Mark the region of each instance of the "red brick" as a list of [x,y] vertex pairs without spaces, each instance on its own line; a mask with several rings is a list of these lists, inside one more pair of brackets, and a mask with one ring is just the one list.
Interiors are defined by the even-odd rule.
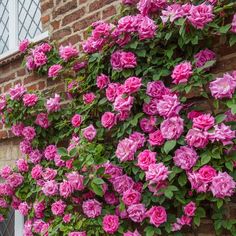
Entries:
[[17,76],[22,76],[26,75],[26,72],[24,68],[22,68],[17,71]]
[[7,92],[12,86],[12,84],[10,82],[8,85],[7,83],[4,87],[4,92]]
[[73,28],[75,32],[78,31],[85,29],[89,26],[95,21],[99,20],[100,18],[99,16],[101,15],[98,13],[96,13],[86,18],[82,19],[74,24],[73,27]]
[[60,20],[57,21],[56,19],[55,21],[51,22],[51,24],[53,28],[53,30],[55,30],[59,29],[60,25]]
[[116,8],[114,6],[111,6],[107,7],[107,8],[103,10],[102,15],[102,19],[106,19],[107,18],[115,15],[116,13]]
[[69,24],[79,19],[83,16],[84,16],[85,12],[85,8],[83,6],[83,8],[76,10],[78,11],[73,12],[70,14],[64,17],[62,21],[62,26],[68,25]]
[[26,86],[26,87],[28,91],[38,90],[37,89],[37,84],[32,84],[34,85]]
[[67,27],[65,28],[57,31],[52,35],[52,39],[55,40],[60,40],[64,38],[66,36],[67,36],[71,34],[71,28],[69,27]]
[[23,84],[24,82],[24,85],[35,82],[35,80],[38,78],[34,75],[32,75],[28,76],[28,77],[24,79]]
[[71,36],[70,37],[63,41],[62,42],[61,44],[64,45],[68,45],[70,42],[73,46],[74,45],[81,41],[81,37],[77,34]]
[[69,2],[68,2],[60,7],[56,10],[53,13],[53,18],[55,18],[60,15],[65,14],[71,10],[73,10],[77,8],[77,0],[73,0]]
[[46,83],[43,81],[42,81],[38,83],[38,88],[39,90],[43,90],[46,86]]
[[41,12],[43,13],[49,9],[52,9],[53,7],[53,0],[49,0],[46,2],[41,3]]
[[0,131],[0,139],[4,139],[8,137],[8,135],[7,131],[2,131],[4,130]]
[[105,6],[115,1],[116,0],[97,0],[93,2],[89,5],[89,12],[92,12],[99,9],[103,6]]
[[18,80],[14,81],[13,87],[14,86],[18,84],[22,84],[21,81],[22,80]]
[[49,22],[50,18],[50,16],[48,15],[44,15],[46,16],[42,16],[41,19],[42,24],[45,24]]

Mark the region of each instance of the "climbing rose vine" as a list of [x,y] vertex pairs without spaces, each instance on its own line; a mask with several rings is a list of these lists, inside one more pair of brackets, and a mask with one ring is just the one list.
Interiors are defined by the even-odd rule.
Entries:
[[67,93],[50,95],[36,91],[28,91],[19,83],[0,97],[0,108],[2,121],[20,141],[19,147],[22,155],[16,162],[16,168],[6,166],[0,171],[0,175],[5,181],[0,184],[0,221],[4,220],[10,208],[18,209],[25,218],[24,236],[39,235],[66,235],[70,236],[109,235],[137,236],[144,235],[180,235],[191,227],[195,231],[201,219],[207,217],[213,219],[216,234],[221,235],[226,230],[233,235],[236,231],[236,220],[227,218],[225,206],[233,195],[236,187],[235,155],[236,133],[236,71],[229,71],[214,77],[213,71],[220,55],[217,49],[217,42],[223,42],[226,50],[236,43],[236,24],[235,5],[233,0],[182,1],[154,0],[123,0],[122,12],[120,16],[114,19],[113,24],[100,21],[93,23],[90,29],[90,36],[82,45],[82,52],[71,45],[57,47],[56,43],[45,42],[35,45],[26,40],[21,43],[19,50],[25,54],[25,65],[28,71],[57,80],[64,79],[67,85]]

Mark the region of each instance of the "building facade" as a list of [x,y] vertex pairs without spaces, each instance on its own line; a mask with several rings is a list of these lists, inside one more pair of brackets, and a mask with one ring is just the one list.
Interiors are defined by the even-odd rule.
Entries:
[[[18,51],[18,46],[19,42],[26,38],[36,42],[45,39],[55,40],[60,44],[66,45],[70,43],[79,47],[80,43],[87,37],[86,30],[91,23],[98,20],[109,20],[119,12],[119,1],[115,0],[0,0],[0,92],[3,93],[16,84],[21,83],[29,90],[51,91],[62,92],[65,90],[65,84],[61,80],[54,81],[28,73],[21,65],[23,57]],[[8,129],[4,125],[0,124],[0,168],[7,164],[13,166],[16,159],[20,157],[20,153],[18,147],[19,140],[13,137]],[[236,68],[236,53],[235,48],[228,49],[224,46],[224,42],[216,42],[216,50],[220,58],[215,73],[220,74],[226,71],[230,71]],[[9,216],[8,220],[0,224],[0,235],[9,236],[22,236],[23,223],[24,219],[20,216],[18,212],[12,212]],[[206,236],[215,235],[211,221],[206,219],[203,223],[197,235]],[[228,207],[229,217],[236,218],[236,205],[232,202]],[[196,235],[194,232],[188,235]]]

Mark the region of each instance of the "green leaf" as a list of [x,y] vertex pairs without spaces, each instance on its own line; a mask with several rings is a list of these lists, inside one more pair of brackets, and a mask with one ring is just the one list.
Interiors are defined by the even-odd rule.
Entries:
[[232,105],[231,106],[231,112],[234,116],[236,113],[236,104]]
[[164,150],[167,155],[176,145],[176,140],[170,140],[166,142],[165,142],[164,146]]
[[201,165],[204,165],[208,163],[211,159],[211,155],[205,155],[203,156],[202,154],[201,159]]
[[102,197],[103,196],[103,192],[102,187],[101,185],[98,185],[93,182],[91,184],[92,191],[97,195]]
[[200,225],[200,217],[195,215],[194,220],[194,224],[198,226]]
[[166,189],[164,193],[165,196],[170,199],[173,197],[173,193],[170,189]]
[[234,45],[236,42],[236,35],[232,35],[230,38],[229,42],[230,46],[230,47]]
[[222,207],[224,202],[223,201],[222,199],[217,199],[217,207],[218,209]]
[[232,173],[234,166],[232,161],[229,161],[225,163],[226,168],[230,170]]
[[104,180],[100,178],[95,178],[91,181],[94,183],[98,185],[104,184]]
[[178,184],[179,182],[180,186],[184,186],[187,182],[186,174],[184,173],[183,173],[179,176],[178,180]]
[[67,156],[68,154],[67,149],[63,147],[59,148],[58,147],[57,151],[59,155],[63,156]]
[[143,230],[146,232],[146,236],[153,236],[155,232],[153,227],[152,226],[148,226]]
[[231,27],[231,24],[227,24],[229,25],[222,26],[219,28],[219,32],[223,34],[227,33]]
[[226,117],[226,115],[224,114],[220,114],[215,117],[217,125],[218,124],[220,123],[223,122]]

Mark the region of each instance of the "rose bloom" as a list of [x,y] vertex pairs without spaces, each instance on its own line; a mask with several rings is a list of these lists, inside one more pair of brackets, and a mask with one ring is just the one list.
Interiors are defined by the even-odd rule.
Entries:
[[35,66],[38,67],[39,67],[46,64],[48,59],[44,52],[42,52],[35,50],[33,53],[33,57]]
[[12,100],[16,100],[18,101],[23,95],[26,91],[26,90],[23,85],[22,87],[20,84],[16,84],[14,88],[10,88],[9,93],[11,101]]
[[94,93],[90,92],[91,93],[87,93],[83,95],[83,100],[85,104],[89,104],[93,102],[95,100],[96,96]]
[[195,203],[191,201],[191,202],[188,203],[184,208],[184,214],[188,216],[192,216],[191,217],[195,215],[196,208],[196,204]]
[[228,173],[224,172],[219,172],[217,176],[216,176],[212,179],[212,183],[210,187],[210,189],[212,192],[213,196],[220,198],[231,197],[234,193],[236,187],[236,183],[233,179]]
[[233,17],[232,23],[231,26],[231,32],[236,33],[236,12]]
[[53,65],[49,68],[48,73],[48,77],[53,78],[57,77],[59,73],[62,69],[63,68],[60,64],[56,64],[54,65]]
[[125,98],[124,99],[122,95],[120,95],[116,97],[115,100],[113,104],[114,110],[121,112],[124,111],[130,111],[133,105],[134,99],[134,97],[130,96],[129,96]]
[[171,94],[169,93],[171,92],[167,89],[162,81],[154,81],[152,82],[148,82],[147,87],[146,93],[148,96],[156,98],[161,99],[163,95]]
[[114,102],[114,101],[118,94],[118,90],[121,85],[118,83],[109,83],[107,88],[106,89],[106,97],[108,101],[113,102]]
[[20,203],[20,204],[18,208],[19,212],[24,216],[28,215],[28,213],[30,209],[29,204],[28,206],[27,202],[24,202]]
[[60,216],[64,213],[66,206],[66,204],[61,200],[59,200],[55,202],[51,205],[51,210],[54,215],[56,216]]
[[36,218],[43,218],[44,216],[43,212],[45,209],[45,203],[43,202],[35,202],[33,206],[33,207],[35,214]]
[[156,162],[156,152],[152,152],[149,150],[145,150],[141,152],[140,152],[138,156],[137,155],[138,161],[137,165],[142,169],[142,170],[147,171],[150,164],[155,164]]
[[190,129],[187,134],[185,139],[187,143],[190,147],[201,148],[205,148],[209,141],[208,139],[208,135],[204,132],[201,130],[194,128],[196,129]]
[[129,78],[125,80],[124,85],[124,89],[125,93],[130,94],[134,93],[139,91],[139,90],[142,85],[142,79],[137,77],[129,77]]
[[37,46],[38,50],[43,52],[46,53],[50,51],[51,51],[52,47],[50,44],[46,43],[43,43]]
[[71,220],[71,214],[67,214],[63,216],[63,222],[65,223],[69,223]]
[[116,153],[117,158],[122,162],[134,160],[134,155],[137,150],[137,143],[130,139],[126,138],[124,139],[119,141],[119,142],[117,146]]
[[193,120],[193,119],[198,117],[199,116],[204,114],[200,111],[193,111],[195,110],[192,111],[187,114],[187,118],[191,120]]
[[153,132],[155,131],[156,119],[156,118],[152,116],[148,119],[149,118],[144,118],[140,120],[140,124],[139,122],[141,129],[144,131],[142,132],[149,133]]
[[46,106],[46,108],[49,113],[51,112],[55,112],[59,111],[61,107],[60,106],[60,96],[57,94],[55,94],[54,98],[47,99]]
[[166,167],[163,163],[159,163],[157,164],[151,164],[148,166],[148,170],[145,173],[146,177],[146,181],[149,181],[150,184],[153,184],[164,181],[167,179],[170,172],[168,171],[168,167]]
[[80,126],[82,122],[82,118],[81,115],[77,114],[76,114],[72,117],[71,122],[72,126],[75,127],[75,128]]
[[191,189],[194,190],[196,190],[197,193],[201,193],[202,192],[206,193],[208,190],[208,183],[205,183],[201,181],[199,173],[195,171],[191,172],[187,172],[187,176],[189,181],[191,185]]
[[23,53],[26,52],[27,49],[30,43],[28,39],[24,39],[24,40],[20,42],[19,47],[19,51]]
[[31,173],[32,178],[36,180],[41,178],[42,176],[43,169],[42,166],[38,165],[36,165],[32,168]]
[[165,208],[161,206],[154,206],[146,212],[146,217],[147,215],[150,219],[150,223],[156,226],[156,227],[160,227],[159,226],[167,221],[167,216]]
[[92,141],[96,136],[97,132],[93,125],[89,125],[89,126],[85,128],[81,131],[83,131],[83,134],[84,138],[88,140],[88,141]]
[[175,151],[175,156],[173,158],[175,165],[185,170],[190,170],[196,163],[199,157],[194,149],[186,146],[181,146],[180,148]]
[[122,195],[123,193],[133,187],[134,183],[134,182],[131,177],[130,177],[126,175],[120,175],[122,176],[118,176],[113,179],[112,183],[115,191]]
[[28,154],[32,151],[32,147],[30,141],[26,140],[22,140],[24,141],[20,142],[20,151],[24,154]]
[[96,79],[96,84],[99,89],[102,89],[107,87],[107,86],[110,82],[110,80],[108,76],[104,74],[99,75]]
[[72,58],[75,57],[79,56],[78,55],[78,50],[70,44],[66,46],[65,47],[61,45],[59,49],[59,54],[61,58],[65,61],[67,61]]
[[166,118],[178,115],[180,110],[182,108],[178,98],[176,95],[163,95],[161,99],[158,101],[157,106],[157,110],[160,116],[162,116]]
[[140,17],[140,20],[138,30],[139,39],[142,40],[148,39],[152,39],[154,36],[156,32],[157,27],[154,21],[147,16],[143,16],[145,17]]
[[216,58],[216,54],[212,51],[208,49],[205,49],[198,52],[198,53],[194,55],[194,57],[196,61],[196,67],[202,67],[209,61],[215,60]]
[[77,232],[79,231],[75,232],[71,232],[67,235],[70,236],[86,236],[87,235],[85,231],[81,232]]
[[122,168],[108,162],[104,164],[103,165],[104,169],[105,168],[104,174],[109,175],[110,178],[109,179],[112,183],[112,180],[116,177],[121,176],[123,174],[122,169]]
[[215,126],[214,125],[214,129],[213,133],[209,133],[209,138],[211,141],[212,142],[218,141],[222,142],[223,145],[229,145],[233,144],[233,141],[232,141],[235,137],[236,132],[235,130],[231,130],[231,127],[229,126],[227,126],[223,123],[222,123]]
[[28,56],[26,59],[26,68],[30,71],[35,69],[36,67],[35,62],[34,64],[34,60],[32,56]]
[[143,103],[143,112],[150,116],[158,115],[158,106],[159,100],[155,98],[151,98],[149,102],[147,103]]
[[133,231],[135,232],[127,231],[127,232],[122,235],[124,236],[141,236],[137,230]]
[[140,0],[138,4],[137,5],[138,10],[139,10],[142,15],[147,15],[152,12],[156,12],[156,11],[161,9],[166,5],[167,1],[167,0],[148,1],[146,0]]
[[146,139],[144,135],[145,134],[143,134],[139,132],[132,132],[134,133],[130,134],[129,139],[134,141],[134,143],[135,141],[137,145],[137,149],[139,149],[143,147],[146,141]]
[[101,122],[103,127],[106,128],[111,129],[116,123],[117,119],[116,114],[115,114],[111,112],[106,112],[102,115]]
[[193,4],[190,10],[190,15],[187,17],[189,21],[195,28],[199,29],[203,29],[207,23],[211,22],[212,21],[214,17],[213,10],[213,6],[209,4],[203,3],[202,4],[195,6]]
[[183,119],[178,116],[176,116],[174,117],[168,118],[161,123],[160,130],[163,137],[164,138],[168,140],[177,140],[181,135],[183,133],[184,127]]
[[135,190],[134,189],[130,189],[126,191],[123,194],[122,200],[126,206],[130,206],[134,204],[138,204],[141,200],[141,194]]
[[19,172],[28,172],[29,168],[27,161],[24,159],[20,159],[16,161],[17,169],[18,167]]
[[210,84],[209,88],[213,97],[217,99],[228,98],[232,98],[233,95],[235,91],[236,87],[236,80],[229,74],[227,73],[223,75],[223,77],[218,78],[210,83]]
[[165,141],[160,130],[157,130],[151,133],[149,133],[149,137],[148,141],[151,146],[159,146],[163,145]]
[[56,181],[54,180],[49,180],[51,181],[46,181],[43,187],[42,188],[43,193],[47,196],[55,196],[58,192],[58,185]]
[[89,218],[95,218],[100,215],[101,215],[101,212],[102,208],[101,203],[94,199],[89,199],[91,200],[84,201],[82,205],[83,213]]
[[25,140],[30,141],[34,139],[36,135],[36,132],[34,128],[30,126],[28,126],[24,128],[22,132],[23,137],[24,135]]
[[47,129],[50,125],[50,123],[48,119],[48,115],[45,113],[39,113],[36,118],[35,123],[36,124],[45,129]]
[[38,100],[38,96],[35,94],[25,94],[23,97],[23,101],[25,106],[27,107],[31,107],[35,105],[36,104]]
[[68,173],[66,176],[68,180],[72,186],[74,190],[80,191],[84,189],[83,180],[84,182],[84,177],[76,172],[70,172],[72,173]]
[[117,198],[114,192],[106,192],[104,195],[104,199],[107,204],[111,205],[115,205],[119,204],[119,201],[118,196]]
[[45,168],[42,174],[43,179],[46,181],[55,179],[55,178],[57,174],[57,170],[55,170],[51,168],[47,167],[48,168]]
[[127,210],[128,215],[131,220],[135,222],[142,222],[144,220],[145,216],[145,212],[146,210],[144,204],[134,204],[130,206],[129,206]]
[[34,232],[41,235],[45,235],[46,236],[48,231],[49,225],[49,223],[45,223],[44,221],[40,219],[36,219],[35,221],[34,219],[33,228]]
[[6,97],[3,93],[1,96],[0,94],[0,111],[3,111],[6,106]]
[[13,171],[11,167],[9,166],[5,166],[0,170],[0,174],[1,178],[7,179],[8,176],[12,174]]
[[214,117],[209,114],[202,114],[195,118],[193,118],[193,128],[204,129],[202,130],[207,130],[213,127],[213,126],[215,122],[215,121]]
[[198,175],[200,180],[205,183],[210,183],[212,180],[217,174],[216,170],[213,167],[206,165],[202,167],[198,170]]
[[19,173],[13,173],[7,177],[7,185],[8,183],[10,187],[14,189],[18,187],[23,183],[24,179],[24,177]]
[[63,182],[59,184],[59,188],[60,196],[65,197],[63,198],[68,198],[73,192],[74,191],[73,187],[69,181],[65,181],[65,179]]
[[182,215],[181,218],[177,218],[177,223],[181,225],[182,226],[186,225],[191,226],[192,217],[189,217],[185,215]]
[[81,62],[75,62],[73,66],[73,69],[76,73],[77,72],[81,70],[87,66],[87,61],[83,61]]
[[192,66],[190,62],[184,62],[182,63],[181,63],[175,66],[174,70],[173,71],[171,76],[173,80],[173,83],[178,84],[182,83],[186,83],[191,76],[192,74]]
[[47,160],[53,160],[55,157],[57,153],[57,147],[54,145],[50,145],[46,147],[44,151],[44,155]]
[[103,218],[102,226],[104,231],[109,234],[113,234],[118,230],[119,226],[119,220],[118,216],[114,215],[105,215]]

